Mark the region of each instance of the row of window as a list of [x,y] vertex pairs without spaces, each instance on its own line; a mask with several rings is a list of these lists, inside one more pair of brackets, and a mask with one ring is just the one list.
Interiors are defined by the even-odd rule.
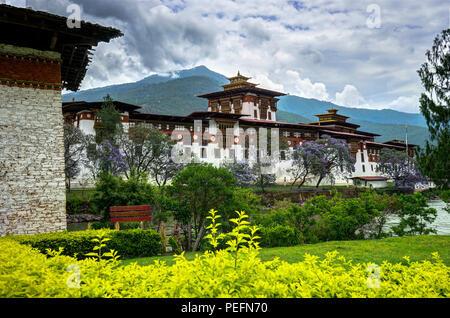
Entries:
[[291,137],[291,136],[296,138],[307,137],[311,137],[312,135],[312,133],[307,133],[309,132],[304,133],[296,132],[283,131],[282,135],[285,137]]

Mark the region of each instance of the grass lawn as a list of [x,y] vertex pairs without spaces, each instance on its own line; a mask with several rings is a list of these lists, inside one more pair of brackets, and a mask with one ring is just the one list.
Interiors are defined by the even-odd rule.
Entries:
[[[327,251],[336,250],[348,259],[352,259],[356,263],[365,263],[370,262],[378,264],[385,260],[394,263],[405,262],[402,256],[409,256],[411,261],[416,261],[430,259],[432,252],[438,252],[440,256],[448,267],[450,264],[450,235],[421,235],[423,236],[401,237],[397,237],[375,240],[341,241],[333,241],[314,244],[308,244],[289,247],[263,248],[260,252],[260,256],[263,261],[271,260],[276,257],[290,263],[302,261],[305,253],[316,255],[323,257]],[[127,265],[136,261],[139,265],[150,265],[156,260],[164,261],[171,266],[174,262],[173,256],[169,255],[168,256],[148,257],[123,260],[123,265]],[[185,253],[186,259],[193,259],[197,253]]]

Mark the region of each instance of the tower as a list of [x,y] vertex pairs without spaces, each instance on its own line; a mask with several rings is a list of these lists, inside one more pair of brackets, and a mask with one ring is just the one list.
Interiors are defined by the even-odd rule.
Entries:
[[248,81],[251,78],[241,75],[239,71],[236,76],[227,79],[231,82],[222,86],[224,90],[197,96],[208,99],[208,112],[232,113],[246,115],[251,119],[262,120],[276,121],[276,115],[278,98],[275,96],[282,96],[286,94],[257,87],[259,85]]

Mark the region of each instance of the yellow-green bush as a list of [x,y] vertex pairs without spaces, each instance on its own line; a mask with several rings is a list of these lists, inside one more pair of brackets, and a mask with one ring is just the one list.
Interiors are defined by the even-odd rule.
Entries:
[[[120,261],[112,260],[77,259],[56,253],[51,257],[47,257],[36,250],[4,237],[0,242],[0,297],[271,297],[441,297],[450,297],[450,269],[439,258],[437,254],[433,255],[433,261],[409,262],[405,264],[393,264],[386,262],[379,265],[379,288],[369,286],[376,281],[369,280],[372,273],[368,270],[369,264],[353,264],[334,252],[328,253],[324,260],[308,254],[302,262],[291,264],[278,260],[263,262],[258,258],[256,250],[241,249],[236,268],[234,255],[226,251],[207,252],[190,262],[180,255],[175,265],[169,266],[162,263],[146,266],[139,266],[135,263],[127,266],[120,266]],[[76,287],[79,273],[79,288]],[[69,273],[68,269],[76,269]]]

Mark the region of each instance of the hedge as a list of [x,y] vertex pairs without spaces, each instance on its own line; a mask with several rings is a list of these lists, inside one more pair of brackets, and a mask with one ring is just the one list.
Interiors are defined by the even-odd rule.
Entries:
[[296,228],[289,226],[280,225],[276,225],[271,227],[266,227],[260,226],[260,232],[257,234],[261,236],[261,247],[274,247],[293,246],[302,243],[302,239]]
[[70,197],[72,198],[67,198],[66,203],[66,213],[70,215],[83,214],[96,214],[96,212],[94,211],[92,202],[90,200],[81,198],[79,197]]
[[169,266],[159,262],[146,266],[140,266],[135,263],[127,266],[120,266],[120,261],[109,259],[96,260],[92,258],[80,260],[67,256],[57,255],[48,257],[31,248],[9,239],[0,239],[0,297],[54,298],[59,297],[119,297],[136,298],[155,297],[159,298],[198,297],[206,298],[233,297],[245,298],[264,297],[268,298],[283,297],[319,297],[323,298],[346,297],[372,297],[377,298],[398,297],[429,298],[450,296],[449,268],[442,261],[436,253],[431,260],[392,264],[386,261],[376,267],[372,264],[355,264],[340,257],[336,251],[327,254],[324,259],[306,254],[304,261],[291,264],[277,259],[269,262],[261,261],[255,250],[240,252],[238,261],[235,268],[233,254],[221,250],[215,254],[207,252],[192,261],[187,261],[182,255],[178,256],[175,265]]
[[21,243],[30,245],[44,254],[47,249],[58,250],[61,246],[63,249],[62,255],[74,256],[79,259],[86,258],[85,254],[91,252],[96,243],[91,240],[96,238],[100,232],[104,232],[109,239],[107,248],[116,250],[123,258],[144,257],[155,256],[162,252],[162,239],[160,234],[153,230],[134,229],[125,231],[109,230],[92,230],[68,232],[47,233],[32,235],[22,235],[6,236]]

